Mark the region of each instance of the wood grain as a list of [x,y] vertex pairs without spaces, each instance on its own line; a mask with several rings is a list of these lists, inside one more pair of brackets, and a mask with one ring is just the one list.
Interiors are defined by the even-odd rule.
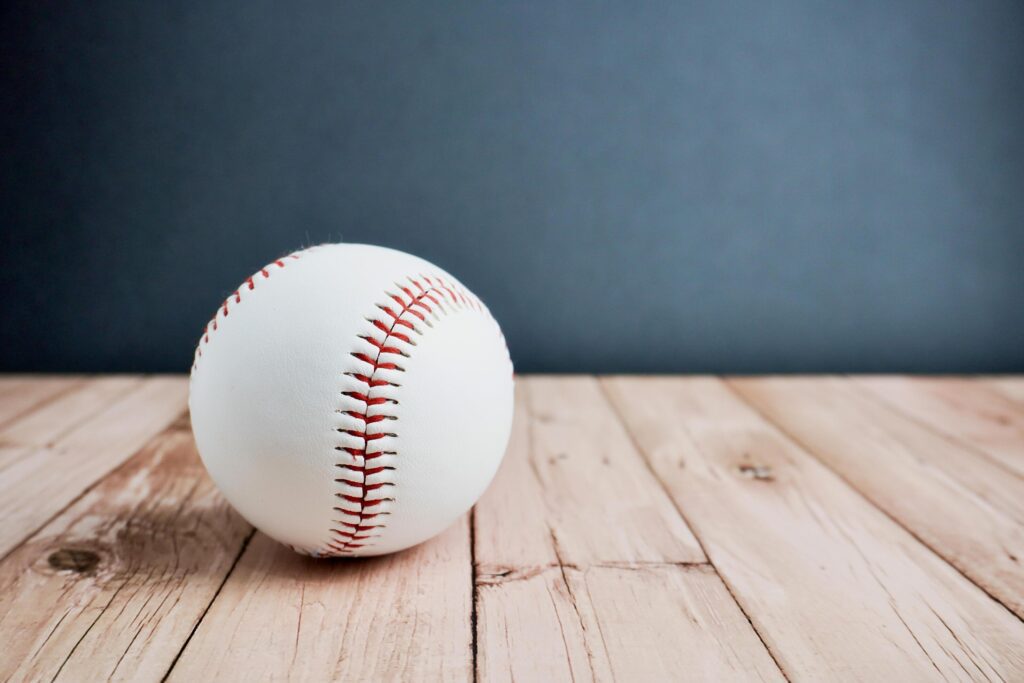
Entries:
[[0,680],[479,680],[483,681],[846,680],[1024,680],[1024,477],[1021,473],[1024,378],[663,378],[518,377],[512,441],[497,478],[473,512],[435,540],[395,556],[357,560],[305,559],[249,527],[217,493],[197,457],[185,405],[187,379],[176,377],[0,377]]
[[519,377],[515,382],[515,411],[509,443],[504,459],[493,481],[474,509],[475,563],[479,574],[499,576],[507,571],[540,569],[558,567],[559,562],[552,525],[558,521],[557,515],[549,514],[545,492],[534,464],[531,440],[533,418],[527,397],[529,380]]
[[1019,476],[1024,477],[1024,408],[995,388],[971,378],[915,378],[900,376],[852,377],[853,382],[866,388],[885,402],[891,411],[904,414],[965,447],[975,449],[985,454]]
[[[32,432],[15,424],[13,428],[25,444],[49,443],[51,445],[29,448],[21,446],[0,451],[0,489],[6,494],[0,497],[0,558],[6,554],[82,493],[144,446],[146,442],[180,415],[185,408],[187,384],[182,378],[153,377],[122,393],[98,413],[65,433],[60,423],[40,422],[30,415],[24,422],[39,429]],[[86,395],[95,396],[96,386],[83,389]],[[76,425],[82,411],[74,411],[70,416]],[[103,390],[115,395],[108,383]],[[68,394],[69,403],[78,399]],[[45,406],[40,412],[50,413]]]
[[[740,400],[722,381],[711,378],[670,379],[613,378],[605,381],[609,394],[649,461],[669,489],[717,569],[788,676],[797,680],[926,680],[939,678],[1013,680],[1024,677],[1024,659],[1018,644],[1024,641],[1024,624],[949,566]],[[856,444],[860,435],[852,430],[844,438]]]
[[527,406],[529,421],[529,464],[539,485],[550,530],[562,562],[582,567],[597,563],[634,562],[705,562],[704,553],[655,477],[650,473],[593,377],[537,377],[526,380]]
[[411,550],[382,558],[319,560],[300,556],[258,532],[170,674],[170,681],[222,680],[375,681],[466,681],[472,679],[472,639],[471,616],[472,584],[469,529],[466,517],[440,536]]
[[994,388],[1007,397],[1019,404],[1024,404],[1024,377],[1017,376],[1013,377],[1008,377],[1004,376],[982,380],[988,385]]
[[0,564],[0,642],[5,643],[0,663],[0,680],[158,680],[164,675],[226,575],[251,528],[226,505],[202,470],[189,431],[172,430],[154,440],[145,450],[90,491]]
[[51,447],[58,438],[84,423],[141,386],[143,379],[139,376],[111,376],[93,378],[77,382],[30,411],[0,428],[0,446]]
[[752,380],[732,380],[730,384],[765,415],[935,551],[1014,612],[1024,618],[1024,500],[1020,478],[973,450],[963,447],[895,411],[851,381],[838,378],[769,378]]
[[74,387],[83,381],[81,377],[61,376],[42,377],[9,376],[0,378],[0,427],[60,394]]
[[488,681],[616,681],[708,680],[713,681],[785,680],[710,564],[666,565],[647,564],[628,567],[593,566],[583,571],[571,567],[549,568],[534,574],[511,574],[499,579],[487,578],[480,584],[478,602],[478,679]]
[[[516,419],[509,451],[493,486],[478,505],[475,514],[478,646],[477,672],[479,680],[598,680],[657,681],[685,676],[697,680],[782,680],[779,670],[670,503],[660,484],[650,475],[592,378],[518,380]],[[601,531],[608,544],[600,545]]]

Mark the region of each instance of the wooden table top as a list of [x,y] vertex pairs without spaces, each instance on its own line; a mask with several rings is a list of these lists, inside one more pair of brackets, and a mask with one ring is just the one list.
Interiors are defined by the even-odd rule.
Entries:
[[395,556],[361,560],[317,560],[301,557],[254,531],[219,496],[197,457],[186,413],[187,379],[167,376],[41,377],[6,376],[0,387],[0,680],[409,680],[555,681],[570,680],[1024,680],[1024,378],[817,377],[768,378],[531,376],[517,378],[517,412],[510,449],[498,477],[474,511],[433,541]]

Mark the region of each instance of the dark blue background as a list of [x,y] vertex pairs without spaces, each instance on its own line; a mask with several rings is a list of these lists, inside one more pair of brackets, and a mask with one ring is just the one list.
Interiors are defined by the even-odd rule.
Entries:
[[457,275],[487,301],[505,329],[519,371],[1024,371],[1024,6],[1017,2],[724,2],[689,8],[680,3],[232,3],[5,2],[0,19],[0,72],[2,370],[187,370],[198,333],[222,297],[265,261],[302,245],[338,239],[391,245],[424,256]]

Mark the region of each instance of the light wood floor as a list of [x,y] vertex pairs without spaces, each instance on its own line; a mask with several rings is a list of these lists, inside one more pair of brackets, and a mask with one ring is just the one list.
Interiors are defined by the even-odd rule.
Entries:
[[181,377],[6,377],[0,384],[0,680],[385,680],[576,681],[759,680],[827,681],[1024,680],[1024,378],[862,377],[731,378],[519,377],[514,435],[499,476],[474,511],[437,539],[396,556],[356,561],[317,561],[296,555],[252,530],[219,496],[198,460],[185,411],[188,380]]

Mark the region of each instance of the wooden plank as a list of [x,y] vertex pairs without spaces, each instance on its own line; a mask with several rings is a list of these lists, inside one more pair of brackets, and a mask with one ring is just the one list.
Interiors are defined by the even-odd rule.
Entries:
[[559,566],[551,523],[557,523],[559,517],[549,514],[545,493],[538,474],[535,469],[531,449],[532,420],[527,395],[529,388],[527,379],[519,375],[515,387],[515,411],[509,444],[502,464],[492,483],[474,509],[474,556],[478,573],[497,576],[507,571],[539,569]]
[[0,481],[3,481],[3,470],[32,453],[35,449],[26,447],[8,446],[0,446]]
[[29,385],[32,384],[40,385],[62,380],[76,380],[82,378],[66,375],[55,375],[19,374],[0,374],[0,401],[5,400],[14,395],[19,393]]
[[57,439],[97,414],[132,390],[137,389],[143,381],[141,377],[128,375],[93,378],[80,382],[41,405],[9,423],[0,430],[0,446],[32,446],[45,447],[52,446]]
[[[558,565],[517,574],[511,568],[499,574],[478,574],[476,586],[477,680],[490,682],[507,681],[567,681],[610,680],[611,670],[607,652],[602,646],[593,608],[584,590],[578,597],[570,588],[569,578]],[[578,588],[580,572],[576,571],[571,586]]]
[[146,380],[97,415],[54,441],[50,447],[37,448],[18,457],[9,454],[0,459],[6,465],[0,471],[0,490],[6,495],[0,496],[0,558],[7,553],[96,482],[135,453],[155,434],[161,431],[183,411],[186,403],[187,381],[179,377],[153,377]]
[[1024,404],[1024,376],[1004,376],[981,380],[1018,404]]
[[30,378],[24,376],[6,377],[0,387],[0,427],[5,424],[79,384],[84,380],[80,377],[57,376]]
[[172,430],[156,438],[147,448],[74,504],[0,564],[0,642],[4,643],[0,672],[1,680],[158,680],[164,675],[215,593],[250,532],[250,527],[227,506],[203,470],[189,432]]
[[528,398],[530,445],[529,463],[539,484],[550,529],[562,562],[582,566],[599,563],[645,562],[706,562],[701,548],[656,479],[646,467],[622,425],[603,396],[597,381],[591,377],[535,377],[526,379],[524,385]]
[[1014,612],[1024,618],[1024,482],[988,458],[959,445],[891,409],[852,381],[835,378],[769,378],[730,381],[737,391],[785,431],[935,551]]
[[[1024,624],[960,575],[745,404],[719,380],[712,378],[615,378],[604,381],[612,399],[642,449],[690,523],[711,560],[790,679],[821,680],[922,680],[935,678],[1016,680],[1024,676],[1024,661],[1018,644],[1024,641]],[[853,429],[845,437],[856,444],[859,436]]]
[[471,598],[472,586],[469,528],[466,516],[442,535],[409,551],[379,558],[327,560],[302,557],[258,532],[169,675],[171,681],[222,680],[409,680],[468,680],[472,678]]
[[493,482],[474,510],[474,549],[476,586],[477,646],[476,679],[484,681],[519,680],[586,680],[585,672],[595,669],[606,672],[610,670],[606,656],[599,648],[594,655],[585,640],[587,626],[593,625],[592,610],[576,608],[558,559],[544,495],[530,458],[531,417],[526,397],[526,380],[520,376],[516,380],[515,413],[510,443],[501,467]]
[[668,680],[683,677],[698,680],[782,680],[780,672],[725,587],[709,565],[660,486],[647,469],[592,378],[518,378],[515,418],[509,451],[496,480],[475,510],[476,601],[479,680]]
[[531,576],[516,575],[478,584],[478,679],[488,681],[540,680],[615,681],[707,680],[714,681],[785,680],[710,564],[688,565],[593,566],[581,571],[571,567],[546,569]]
[[852,380],[886,402],[889,409],[909,416],[936,432],[940,433],[966,447],[978,450],[1000,463],[1012,472],[1024,477],[1024,412],[1018,404],[995,388],[971,378],[930,378],[899,376],[862,376]]
[[603,646],[607,648],[612,681],[661,681],[685,679],[699,681],[784,681],[783,676],[713,568],[706,564],[685,566],[650,566],[634,568],[596,568],[583,574],[573,594],[585,593],[593,607]]
[[24,387],[28,383],[30,376],[26,375],[4,374],[0,374],[0,402],[6,399],[13,394],[17,393],[19,389]]

